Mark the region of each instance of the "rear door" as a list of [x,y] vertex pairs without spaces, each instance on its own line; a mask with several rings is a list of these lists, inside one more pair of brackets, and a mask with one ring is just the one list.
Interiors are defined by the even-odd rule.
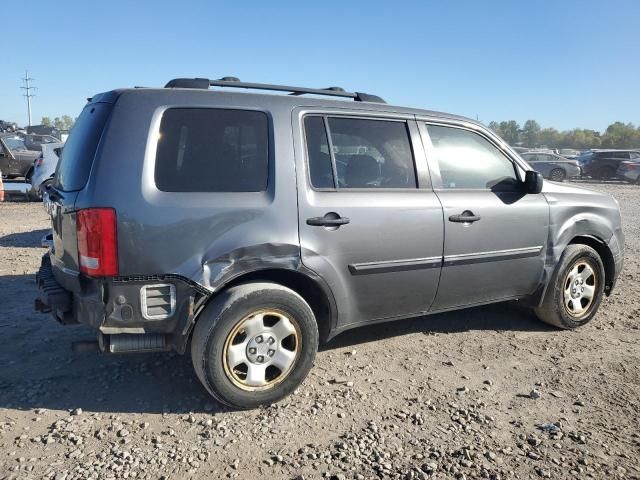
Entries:
[[303,263],[322,277],[330,286],[336,299],[342,325],[411,315],[428,310],[436,294],[440,270],[443,236],[442,208],[431,188],[417,126],[412,117],[399,115],[363,115],[361,111],[350,114],[335,111],[321,112],[299,110],[294,112],[294,130],[297,134],[296,145],[300,240]]
[[444,259],[438,292],[432,310],[441,310],[525,296],[534,292],[542,278],[549,224],[549,207],[543,194],[523,194],[520,182],[523,172],[494,139],[477,127],[454,124],[420,122],[435,192],[442,203],[444,215]]

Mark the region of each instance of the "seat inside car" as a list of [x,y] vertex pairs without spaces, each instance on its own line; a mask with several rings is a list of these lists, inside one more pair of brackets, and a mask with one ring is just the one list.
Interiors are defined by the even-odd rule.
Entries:
[[379,181],[380,175],[380,166],[376,159],[369,155],[351,155],[349,158],[345,174],[345,187],[350,188],[366,187]]

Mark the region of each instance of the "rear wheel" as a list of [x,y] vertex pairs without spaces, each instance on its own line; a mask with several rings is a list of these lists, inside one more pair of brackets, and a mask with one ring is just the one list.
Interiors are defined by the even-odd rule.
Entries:
[[249,283],[230,288],[215,298],[202,314],[194,330],[191,347],[192,361],[197,375],[210,394],[223,403],[236,408],[251,408],[275,402],[290,394],[304,380],[314,361],[318,343],[318,330],[313,311],[301,296],[289,289],[273,283]]
[[564,169],[558,168],[554,169],[550,172],[550,180],[558,182],[560,182],[564,181],[566,177],[566,173]]
[[535,313],[542,321],[561,328],[573,329],[588,323],[595,315],[603,297],[605,276],[603,263],[596,251],[589,246],[574,244],[567,247],[563,253],[557,268],[552,276],[548,285],[541,305],[535,309]]

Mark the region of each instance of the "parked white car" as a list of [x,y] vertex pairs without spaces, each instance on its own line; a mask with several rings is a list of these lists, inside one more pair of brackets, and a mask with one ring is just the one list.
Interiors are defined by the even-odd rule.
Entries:
[[42,144],[42,153],[34,162],[33,173],[31,177],[31,184],[34,191],[40,191],[42,194],[42,184],[53,176],[56,169],[60,154],[65,143],[59,142],[55,143]]

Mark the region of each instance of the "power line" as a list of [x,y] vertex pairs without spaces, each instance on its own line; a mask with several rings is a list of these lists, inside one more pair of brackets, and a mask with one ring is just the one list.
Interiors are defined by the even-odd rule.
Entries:
[[35,79],[29,77],[28,72],[29,71],[25,71],[25,77],[21,80],[24,82],[24,86],[19,87],[24,90],[25,90],[25,94],[22,96],[25,96],[27,100],[28,118],[28,126],[32,125],[31,101],[31,98],[36,95],[31,92],[37,88],[32,86],[31,85],[31,81]]

